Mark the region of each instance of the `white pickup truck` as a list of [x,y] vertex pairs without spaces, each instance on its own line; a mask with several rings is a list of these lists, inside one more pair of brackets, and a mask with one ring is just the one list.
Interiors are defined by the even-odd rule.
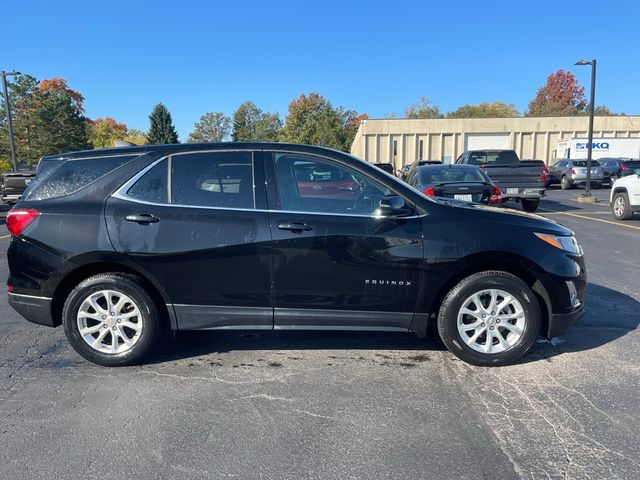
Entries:
[[633,174],[616,179],[611,188],[610,200],[613,216],[619,220],[626,220],[631,218],[634,212],[640,212],[640,168]]

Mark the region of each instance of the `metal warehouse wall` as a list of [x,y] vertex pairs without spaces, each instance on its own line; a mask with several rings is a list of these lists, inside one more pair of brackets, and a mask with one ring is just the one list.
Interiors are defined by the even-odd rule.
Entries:
[[[481,144],[485,148],[513,148],[522,159],[542,159],[548,164],[553,162],[556,140],[587,137],[588,116],[576,117],[532,117],[465,119],[371,119],[362,121],[351,148],[351,153],[370,162],[391,162],[398,168],[417,159],[454,161],[465,149],[468,143],[475,145]],[[609,116],[594,118],[594,138],[619,138],[640,137],[640,116]]]

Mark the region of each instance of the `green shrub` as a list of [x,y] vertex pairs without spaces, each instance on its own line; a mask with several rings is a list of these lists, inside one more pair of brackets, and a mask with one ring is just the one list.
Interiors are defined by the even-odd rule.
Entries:
[[11,163],[9,159],[2,158],[1,160],[0,158],[0,173],[5,173],[3,172],[11,171],[12,169]]

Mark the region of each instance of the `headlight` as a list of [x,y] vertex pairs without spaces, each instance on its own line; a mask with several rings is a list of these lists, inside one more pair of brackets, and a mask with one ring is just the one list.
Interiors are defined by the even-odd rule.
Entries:
[[555,247],[569,252],[575,254],[582,255],[582,249],[578,243],[574,236],[559,236],[547,234],[539,233],[534,233],[538,238]]

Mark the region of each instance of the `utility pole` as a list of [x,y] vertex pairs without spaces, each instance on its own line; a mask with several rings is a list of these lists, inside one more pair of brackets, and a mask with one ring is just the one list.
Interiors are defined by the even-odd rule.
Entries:
[[592,61],[582,60],[575,63],[575,65],[582,66],[591,65],[591,71],[590,99],[589,112],[588,142],[587,157],[587,167],[585,193],[577,200],[590,203],[598,200],[592,196],[590,189],[591,180],[592,158],[593,136],[594,113],[595,105],[595,93],[596,71],[596,59],[590,60]]
[[13,71],[8,72],[4,71],[1,71],[5,104],[7,120],[9,143],[10,144],[11,156],[12,170],[15,172],[17,169],[16,155],[16,151],[13,133],[12,119],[9,99],[8,92],[7,82],[6,77],[9,76],[19,75],[21,72]]

